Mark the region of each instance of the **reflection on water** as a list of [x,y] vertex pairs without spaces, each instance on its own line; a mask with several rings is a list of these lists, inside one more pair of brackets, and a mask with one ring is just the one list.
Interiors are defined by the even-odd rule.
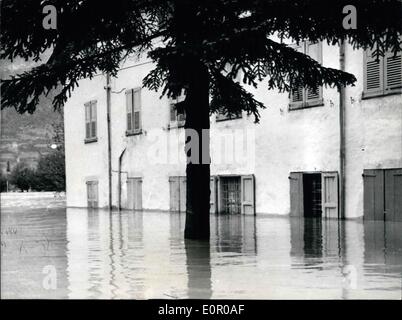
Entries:
[[[180,298],[222,298],[287,299],[332,298],[337,299],[380,298],[401,299],[402,252],[401,223],[390,223],[303,219],[273,218],[226,215],[211,217],[211,238],[210,242],[188,241],[183,240],[185,214],[150,212],[112,212],[78,209],[51,209],[7,210],[1,212],[2,231],[1,288],[2,298],[115,298],[119,299]],[[57,289],[46,289],[44,266],[53,266],[57,272]]]

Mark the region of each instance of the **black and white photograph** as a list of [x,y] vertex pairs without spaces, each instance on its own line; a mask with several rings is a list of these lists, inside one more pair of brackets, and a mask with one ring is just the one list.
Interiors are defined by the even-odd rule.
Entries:
[[[156,305],[146,311],[150,318],[177,319],[208,316],[237,318],[252,310],[245,300],[402,300],[402,0],[130,0],[108,1],[82,0],[0,0],[0,75],[1,79],[0,146],[1,300],[106,300],[155,301]],[[185,301],[200,301],[199,306],[188,306]],[[215,304],[221,300],[230,300],[231,304]]]

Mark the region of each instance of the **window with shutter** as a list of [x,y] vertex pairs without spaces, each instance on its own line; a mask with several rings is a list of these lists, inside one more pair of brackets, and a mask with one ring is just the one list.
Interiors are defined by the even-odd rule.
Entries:
[[97,117],[96,108],[96,101],[92,101],[91,104],[91,138],[96,138],[97,134],[96,132],[97,130],[97,125],[96,121]]
[[184,101],[185,97],[182,93],[178,98],[174,99],[170,99],[169,102],[170,113],[169,126],[171,128],[176,128],[183,127],[185,123],[186,115],[185,117],[185,112],[179,112],[176,108],[176,104],[180,102]]
[[400,53],[395,56],[393,53],[387,52],[384,59],[385,81],[385,90],[391,90],[396,89],[402,87],[402,54]]
[[396,55],[391,52],[385,52],[383,56],[374,55],[374,49],[367,50],[364,54],[364,87],[363,98],[375,97],[376,96],[397,93],[402,93],[402,56],[401,52]]
[[91,135],[90,130],[91,130],[90,113],[90,104],[88,103],[86,104],[85,105],[85,138],[88,139],[89,139]]
[[132,111],[133,107],[132,94],[132,90],[128,90],[127,92],[126,90],[126,101],[127,119],[127,131],[130,132],[132,131]]
[[126,91],[126,98],[127,120],[127,128],[126,135],[138,134],[142,132],[141,119],[141,91],[140,87],[135,89],[131,89]]
[[96,101],[91,101],[85,104],[84,103],[85,109],[85,138],[84,142],[86,143],[93,142],[97,141],[96,135],[97,127],[96,128],[97,122],[96,105]]
[[[322,92],[322,86],[315,88],[306,88],[300,87],[292,89],[290,95],[290,100],[289,109],[291,110],[303,108],[323,105]],[[305,54],[310,56],[313,59],[322,64],[322,46],[321,42],[315,43],[308,42],[304,42],[299,46],[295,46],[294,49]]]

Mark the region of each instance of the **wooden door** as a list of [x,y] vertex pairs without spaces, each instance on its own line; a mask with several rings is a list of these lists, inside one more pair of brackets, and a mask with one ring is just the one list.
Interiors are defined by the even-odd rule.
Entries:
[[365,169],[363,175],[363,181],[364,203],[364,220],[384,220],[384,171],[380,169]]
[[322,218],[338,218],[338,172],[323,172],[321,176],[322,178]]
[[255,215],[255,180],[254,175],[246,175],[241,177],[241,213],[244,214],[251,215]]
[[385,220],[390,221],[402,221],[402,169],[390,169],[385,171]]
[[290,190],[290,216],[301,217],[305,216],[304,215],[303,194],[303,173],[299,172],[291,172],[289,176]]

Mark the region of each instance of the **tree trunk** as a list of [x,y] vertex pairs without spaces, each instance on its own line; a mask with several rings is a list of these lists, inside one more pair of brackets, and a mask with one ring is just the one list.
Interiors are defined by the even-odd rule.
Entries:
[[[187,162],[186,173],[186,214],[185,239],[209,239],[210,235],[210,196],[209,131],[210,126],[209,119],[209,77],[207,68],[198,61],[191,66],[194,72],[187,91],[186,100],[186,121],[185,125],[186,143]],[[198,146],[194,138],[196,132],[198,139]],[[189,144],[191,138],[193,142]],[[188,149],[189,145],[193,148]]]

